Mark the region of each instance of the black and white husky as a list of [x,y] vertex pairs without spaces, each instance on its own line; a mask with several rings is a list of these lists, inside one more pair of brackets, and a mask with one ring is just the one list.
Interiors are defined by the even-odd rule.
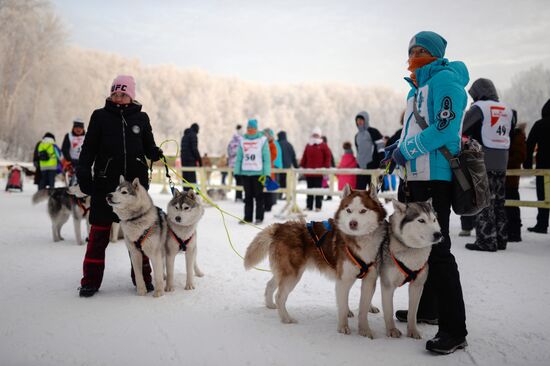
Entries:
[[60,232],[62,227],[69,219],[72,215],[76,241],[79,246],[84,244],[81,234],[81,221],[86,220],[88,231],[89,233],[89,221],[90,197],[81,192],[77,185],[69,187],[62,187],[51,189],[43,189],[36,192],[32,197],[33,205],[48,200],[48,213],[51,220],[52,228],[53,242],[64,240]]
[[147,191],[140,183],[138,177],[131,182],[127,182],[121,175],[119,185],[114,192],[108,194],[106,198],[109,205],[113,206],[113,210],[120,220],[120,225],[123,231],[126,244],[128,248],[135,274],[137,292],[141,297],[147,293],[142,271],[143,253],[151,259],[153,270],[155,290],[153,296],[158,297],[164,295],[164,281],[163,276],[164,270],[165,244],[167,232],[167,225],[164,212],[159,208],[154,206],[153,202]]
[[393,316],[393,297],[395,289],[409,282],[409,300],[407,326],[407,336],[417,339],[422,338],[416,326],[417,320],[417,312],[420,299],[428,273],[428,259],[432,246],[438,243],[442,238],[439,224],[430,200],[423,202],[410,203],[406,204],[392,199],[394,212],[389,219],[389,238],[382,247],[382,260],[380,266],[380,278],[383,310],[387,336],[397,338],[401,336],[400,330],[396,328]]
[[166,291],[174,291],[174,274],[175,258],[179,251],[184,251],[186,254],[186,282],[185,289],[188,290],[194,289],[193,273],[199,277],[203,276],[196,262],[197,248],[197,225],[204,213],[204,208],[199,197],[195,194],[194,189],[181,193],[175,188],[174,196],[169,203],[167,209],[168,233],[166,243]]

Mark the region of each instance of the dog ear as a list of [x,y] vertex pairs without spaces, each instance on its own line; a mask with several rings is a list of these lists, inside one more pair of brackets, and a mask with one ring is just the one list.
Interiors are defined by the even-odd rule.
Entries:
[[173,196],[176,197],[182,196],[181,195],[181,194],[179,190],[175,187],[173,189]]
[[433,206],[432,197],[431,197],[425,202],[428,204],[433,208]]
[[379,202],[378,199],[377,193],[377,189],[375,185],[371,183],[370,185],[369,183],[369,187],[368,191],[369,195],[374,201]]
[[139,178],[136,177],[132,182],[132,185],[135,190],[138,190],[140,186]]
[[398,211],[402,213],[406,211],[406,204],[402,203],[395,199],[392,199],[392,203],[395,210]]
[[125,182],[125,179],[123,175],[120,175],[119,180],[119,184],[121,184]]
[[187,196],[192,199],[194,200],[196,197],[195,191],[193,189],[189,189],[187,192]]
[[353,191],[350,185],[348,184],[346,184],[342,192],[342,196],[340,197],[344,198],[350,195],[352,192]]

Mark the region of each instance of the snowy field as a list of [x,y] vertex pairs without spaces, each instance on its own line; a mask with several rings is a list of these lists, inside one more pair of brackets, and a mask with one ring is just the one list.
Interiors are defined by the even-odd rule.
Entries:
[[[459,218],[453,215],[451,228],[454,253],[460,268],[467,313],[469,347],[448,356],[434,356],[425,351],[425,341],[435,334],[436,326],[420,325],[424,340],[386,338],[382,313],[370,315],[370,323],[376,338],[372,340],[357,335],[357,318],[351,319],[352,335],[343,335],[336,332],[336,310],[333,284],[315,272],[307,272],[288,300],[289,311],[300,323],[293,325],[281,325],[276,311],[265,308],[263,301],[264,286],[270,274],[256,271],[245,272],[240,258],[230,249],[219,213],[213,208],[207,209],[198,231],[198,261],[206,276],[196,280],[196,290],[184,291],[184,258],[180,255],[176,260],[176,291],[159,298],[137,296],[130,280],[130,261],[123,241],[109,245],[106,256],[106,270],[101,290],[91,299],[78,298],[78,290],[85,247],[76,245],[72,225],[67,222],[62,231],[66,241],[53,243],[45,203],[32,207],[31,196],[36,188],[28,183],[24,193],[0,193],[0,285],[0,366],[29,365],[301,365],[550,365],[550,286],[546,280],[550,261],[550,236],[523,232],[523,243],[510,243],[507,250],[494,253],[469,252],[463,246],[473,238],[458,238]],[[242,253],[258,230],[238,225],[236,220],[228,219],[229,230],[238,250]],[[325,203],[323,212],[308,215],[309,220],[321,220],[332,215],[338,203],[338,199]],[[151,188],[157,206],[166,207],[169,197],[159,193],[160,186]],[[407,290],[401,287],[396,293],[395,309],[405,308]],[[220,203],[223,208],[238,215],[242,214],[242,205],[228,200]],[[522,212],[525,228],[534,224],[536,210],[524,208]],[[523,180],[522,197],[532,199],[535,193],[530,181]],[[350,306],[356,312],[359,299],[359,287],[357,282],[351,293]],[[376,291],[373,304],[381,308],[380,292]],[[266,224],[276,221],[272,213],[266,215]],[[280,201],[273,211],[279,211],[284,203]],[[305,207],[305,196],[300,196],[300,205]],[[404,323],[397,323],[402,332],[406,327]]]

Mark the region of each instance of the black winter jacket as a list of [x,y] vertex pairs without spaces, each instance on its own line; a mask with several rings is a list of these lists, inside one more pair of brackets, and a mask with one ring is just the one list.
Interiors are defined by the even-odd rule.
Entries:
[[542,108],[542,119],[535,122],[529,133],[527,140],[527,156],[524,165],[525,168],[532,168],[533,162],[533,154],[536,145],[537,149],[536,158],[536,167],[539,169],[545,169],[550,168],[550,98]]
[[159,149],[155,143],[148,115],[141,111],[142,105],[135,101],[128,105],[118,105],[107,99],[104,108],[95,110],[92,114],[79,159],[77,170],[77,177],[82,191],[88,194],[102,196],[115,190],[119,183],[119,178],[122,174],[129,182],[137,177],[142,185],[148,189],[148,168],[145,156],[155,162],[160,159]]
[[278,136],[278,142],[281,148],[282,158],[282,168],[290,168],[291,166],[298,169],[298,164],[297,164],[295,151],[291,143],[288,142],[285,131],[280,131],[277,136]]
[[198,140],[197,133],[199,132],[192,128],[189,128],[184,131],[184,135],[181,140],[181,147],[180,152],[181,162],[182,166],[202,166],[202,159],[198,149]]

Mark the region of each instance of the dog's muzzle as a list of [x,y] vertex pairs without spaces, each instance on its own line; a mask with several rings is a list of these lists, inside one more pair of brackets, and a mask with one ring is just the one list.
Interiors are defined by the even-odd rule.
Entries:
[[441,232],[435,232],[433,235],[433,240],[434,244],[436,244],[440,243],[443,239],[443,234],[442,236]]
[[181,221],[181,217],[180,216],[176,216],[175,219],[176,222],[180,223]]
[[349,228],[352,230],[357,230],[358,228],[358,222],[355,220],[351,220],[349,223]]

